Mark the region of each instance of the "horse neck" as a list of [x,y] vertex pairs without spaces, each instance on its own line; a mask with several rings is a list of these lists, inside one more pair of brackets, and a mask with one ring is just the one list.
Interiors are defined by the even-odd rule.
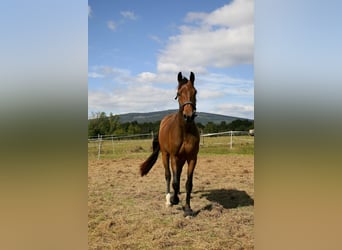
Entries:
[[177,114],[177,118],[179,126],[184,128],[185,132],[187,132],[193,130],[194,125],[195,127],[195,123],[194,121],[190,123],[186,123],[184,120],[182,111],[180,110],[182,109],[180,109]]
[[183,113],[181,109],[180,108],[177,114],[177,120],[179,125],[181,126],[185,125],[184,118],[183,117]]

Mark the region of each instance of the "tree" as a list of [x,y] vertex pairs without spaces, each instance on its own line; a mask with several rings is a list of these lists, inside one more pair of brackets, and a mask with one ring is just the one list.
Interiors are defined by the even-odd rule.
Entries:
[[88,121],[88,136],[97,136],[98,134],[103,135],[113,134],[112,133],[117,127],[119,123],[119,116],[114,116],[111,112],[110,117],[107,117],[107,116],[105,112],[97,112],[95,113],[91,113],[93,118]]
[[102,135],[106,133],[107,128],[109,124],[107,124],[106,119],[106,113],[104,112],[95,112],[97,113],[92,113],[93,119],[90,119],[88,123],[88,136],[97,136],[98,134],[102,134]]
[[220,131],[226,131],[228,127],[225,121],[223,121],[219,124],[218,129]]
[[217,126],[216,124],[212,122],[208,122],[204,129],[204,132],[207,133],[217,133],[218,131]]
[[[152,122],[145,122],[140,124],[136,121],[123,123],[120,123],[120,116],[110,113],[109,118],[105,112],[97,112],[92,114],[92,119],[88,119],[88,136],[107,135],[115,135],[117,136],[130,134],[149,133],[152,131],[155,133],[158,133],[160,124],[160,121]],[[212,122],[209,122],[205,125],[198,123],[196,124],[198,128],[201,133],[214,133],[233,130],[234,131],[247,131],[250,129],[254,128],[254,121],[245,119],[237,119],[228,124],[223,120],[220,124],[216,124]]]
[[137,121],[132,121],[134,122],[129,123],[129,125],[127,129],[127,133],[130,134],[136,134],[140,133],[141,129],[139,126]]
[[113,135],[115,131],[120,125],[120,117],[117,115],[113,115],[111,111],[109,118],[109,129],[108,134]]

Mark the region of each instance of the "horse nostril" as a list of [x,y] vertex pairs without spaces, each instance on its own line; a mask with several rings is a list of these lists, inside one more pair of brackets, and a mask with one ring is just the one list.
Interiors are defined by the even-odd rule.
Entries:
[[192,116],[189,116],[184,114],[183,116],[185,121],[188,122],[192,121],[193,120]]

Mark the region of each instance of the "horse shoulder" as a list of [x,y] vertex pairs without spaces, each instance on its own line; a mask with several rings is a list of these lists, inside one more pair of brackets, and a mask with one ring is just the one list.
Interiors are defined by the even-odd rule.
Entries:
[[174,149],[179,147],[182,143],[180,134],[179,133],[180,131],[177,126],[177,114],[171,114],[164,117],[161,122],[159,132],[159,140],[162,151],[166,151],[169,153],[173,153]]

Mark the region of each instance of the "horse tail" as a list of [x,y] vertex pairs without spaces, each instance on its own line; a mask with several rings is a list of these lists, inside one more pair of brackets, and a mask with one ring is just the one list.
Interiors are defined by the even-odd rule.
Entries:
[[141,164],[140,167],[140,172],[141,176],[147,175],[147,174],[153,166],[155,163],[157,161],[160,149],[160,147],[158,137],[156,139],[155,137],[152,144],[153,146],[153,152],[146,161]]

